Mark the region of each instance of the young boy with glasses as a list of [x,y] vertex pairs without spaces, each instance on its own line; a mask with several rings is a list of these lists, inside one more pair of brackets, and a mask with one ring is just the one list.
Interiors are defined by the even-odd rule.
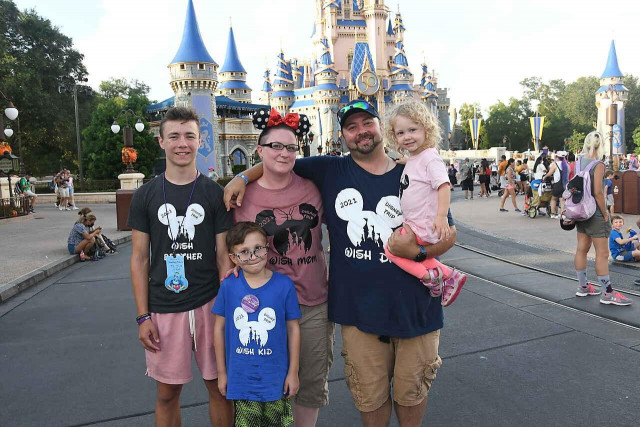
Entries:
[[231,261],[241,267],[238,277],[231,275],[223,281],[212,310],[215,315],[214,342],[218,373],[218,386],[220,393],[228,399],[235,401],[235,425],[285,426],[294,422],[290,400],[299,390],[299,375],[300,331],[298,320],[301,316],[294,284],[287,276],[266,269],[268,248],[267,235],[260,226],[252,222],[239,222],[227,233],[226,241]]

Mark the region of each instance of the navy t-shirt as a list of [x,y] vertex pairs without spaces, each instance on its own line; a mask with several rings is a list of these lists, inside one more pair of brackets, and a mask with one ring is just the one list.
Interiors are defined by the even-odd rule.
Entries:
[[[301,314],[293,281],[284,275],[274,272],[270,280],[260,288],[254,289],[249,286],[241,269],[238,278],[231,274],[222,283],[212,310],[215,314],[225,317],[225,351],[228,380],[227,391],[227,399],[267,402],[277,400],[283,397],[284,382],[289,369],[288,345],[286,321],[300,318]],[[243,299],[249,295],[256,297],[253,304],[248,306],[250,313],[243,308]]]
[[329,272],[329,294],[328,307],[330,320],[343,325],[352,325],[364,332],[403,338],[415,337],[442,328],[443,324],[442,308],[439,299],[430,297],[428,289],[416,278],[405,272],[390,262],[384,252],[384,245],[394,230],[402,225],[403,219],[399,198],[400,180],[404,167],[400,165],[382,175],[373,175],[362,168],[350,157],[317,156],[296,160],[294,169],[295,173],[314,182],[322,194],[331,246]]

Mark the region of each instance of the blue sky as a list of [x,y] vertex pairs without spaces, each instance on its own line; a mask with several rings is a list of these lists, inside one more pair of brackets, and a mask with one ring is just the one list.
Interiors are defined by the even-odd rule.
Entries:
[[[386,2],[394,14],[399,4],[406,29],[405,44],[410,67],[418,81],[423,57],[438,76],[439,86],[449,88],[453,106],[459,107],[463,102],[479,102],[484,109],[497,101],[522,96],[519,81],[528,76],[540,76],[545,79],[560,78],[570,82],[583,75],[600,75],[604,69],[611,39],[615,38],[620,67],[623,72],[640,76],[640,57],[637,53],[637,43],[640,39],[640,2],[632,0],[614,2],[565,0],[510,1],[440,0],[396,0]],[[178,48],[181,39],[187,0],[14,0],[20,9],[33,8],[72,38],[77,49],[84,54],[91,85],[96,89],[100,81],[112,77],[138,78],[151,86],[151,99],[160,101],[173,95],[169,85],[168,65]],[[230,1],[194,0],[201,33],[211,55],[221,66],[224,61],[230,16],[232,20],[240,58],[248,73],[248,84],[257,92],[262,86],[262,74],[267,65],[272,69],[281,44],[287,57],[306,58],[310,56],[313,15],[313,0],[234,0]]]

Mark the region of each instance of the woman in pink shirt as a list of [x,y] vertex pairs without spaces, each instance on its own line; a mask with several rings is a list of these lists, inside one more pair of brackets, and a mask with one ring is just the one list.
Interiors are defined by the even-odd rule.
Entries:
[[[447,215],[450,204],[450,183],[445,166],[436,148],[441,138],[441,133],[436,116],[423,104],[414,100],[401,103],[391,112],[387,126],[388,139],[396,149],[403,149],[409,152],[409,158],[401,178],[400,200],[405,223],[413,230],[420,245],[436,244],[440,239],[449,237],[449,229]],[[395,256],[385,247],[385,253],[390,260],[405,271],[419,278],[428,288],[433,298],[442,295],[442,306],[448,306],[456,299],[467,277],[455,269],[451,269],[434,258],[427,258],[420,262]]]

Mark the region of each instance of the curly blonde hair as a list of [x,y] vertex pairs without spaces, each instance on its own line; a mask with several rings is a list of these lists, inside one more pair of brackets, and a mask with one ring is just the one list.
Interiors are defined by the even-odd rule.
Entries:
[[594,154],[596,159],[600,160],[603,154],[605,141],[603,136],[600,132],[592,131],[585,138],[583,148],[583,153],[587,154],[591,152]]
[[442,138],[442,130],[439,121],[433,112],[423,103],[416,100],[409,100],[395,106],[389,113],[387,117],[387,124],[386,129],[387,139],[391,148],[398,151],[402,149],[396,138],[394,128],[394,121],[399,115],[409,119],[424,128],[425,132],[425,140],[427,148],[439,148]]

